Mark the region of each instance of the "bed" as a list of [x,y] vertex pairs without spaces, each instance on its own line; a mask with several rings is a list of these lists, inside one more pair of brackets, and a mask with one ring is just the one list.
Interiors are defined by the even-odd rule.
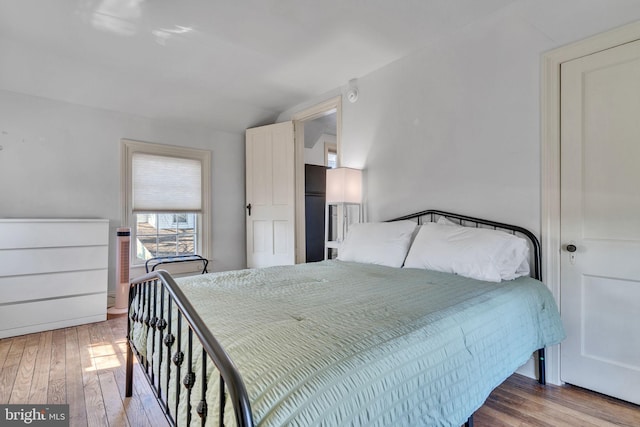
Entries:
[[[287,266],[214,273],[177,279],[161,269],[132,281],[130,292],[126,396],[132,393],[133,359],[135,355],[171,425],[236,425],[240,426],[323,425],[421,425],[436,426],[473,425],[473,415],[491,391],[536,353],[540,382],[544,384],[544,347],[559,343],[565,337],[554,298],[540,280],[540,247],[535,236],[520,227],[439,211],[424,211],[384,223],[365,225],[346,238],[338,260]],[[481,234],[482,248],[489,248],[497,235],[502,253],[506,242],[519,241],[511,250],[526,258],[526,264],[514,259],[518,277],[511,277],[502,266],[489,269],[484,265],[486,256],[497,266],[491,248],[459,257],[469,245],[464,233]],[[446,233],[453,247],[432,246],[439,233]],[[524,238],[527,251],[519,253]]]

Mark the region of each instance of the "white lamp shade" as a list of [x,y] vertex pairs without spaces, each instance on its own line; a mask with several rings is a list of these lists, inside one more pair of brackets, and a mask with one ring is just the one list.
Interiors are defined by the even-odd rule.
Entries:
[[361,203],[362,197],[362,170],[347,168],[336,168],[334,169],[328,169],[326,175],[326,203]]

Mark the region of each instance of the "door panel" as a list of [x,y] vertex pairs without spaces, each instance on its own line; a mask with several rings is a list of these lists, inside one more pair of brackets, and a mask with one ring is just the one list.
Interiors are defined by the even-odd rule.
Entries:
[[[290,235],[289,231],[290,227],[290,221],[285,221],[277,220],[273,222],[273,231],[274,229],[273,238],[274,243],[273,246],[273,250],[275,254],[280,255],[285,255],[291,252]],[[290,263],[293,264],[293,261]]]
[[583,352],[586,357],[627,368],[639,370],[638,355],[640,351],[640,340],[618,340],[618,331],[626,330],[625,319],[638,317],[637,306],[634,302],[640,300],[640,288],[637,281],[632,281],[604,278],[584,275],[582,285],[583,304],[585,313],[617,313],[617,316],[583,316],[584,341],[583,346]]
[[[561,240],[563,247],[561,262],[561,311],[568,337],[561,345],[561,377],[563,381],[640,404],[640,42],[635,42],[561,64]],[[578,249],[574,253],[566,250],[570,243]]]
[[253,220],[251,223],[253,235],[252,243],[253,253],[256,254],[263,254],[267,252],[268,248],[268,237],[270,233],[270,229],[271,225],[269,221]]
[[292,121],[246,130],[246,203],[252,207],[246,209],[247,241],[247,264],[249,268],[291,264],[295,264],[295,254],[294,153],[294,135]]

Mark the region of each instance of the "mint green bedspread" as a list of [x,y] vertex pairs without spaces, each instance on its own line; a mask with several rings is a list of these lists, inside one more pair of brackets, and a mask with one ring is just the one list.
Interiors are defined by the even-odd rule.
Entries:
[[[248,391],[255,423],[260,426],[460,426],[485,400],[491,391],[529,359],[534,350],[561,342],[564,333],[554,298],[541,282],[528,278],[499,283],[484,282],[444,273],[332,261],[293,266],[225,272],[178,279],[178,283],[240,371]],[[140,347],[151,342],[139,325],[133,333]],[[209,411],[210,425],[217,425],[217,409],[212,401]],[[211,375],[209,390],[217,390],[217,375]],[[233,424],[234,417],[227,407],[226,424]],[[184,398],[179,411],[185,412]],[[199,398],[195,386],[195,405]]]

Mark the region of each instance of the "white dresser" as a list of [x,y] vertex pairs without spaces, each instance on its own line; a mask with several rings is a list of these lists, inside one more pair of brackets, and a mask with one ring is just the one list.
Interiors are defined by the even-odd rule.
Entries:
[[106,314],[108,281],[109,221],[100,219],[0,219],[0,338],[105,320]]

